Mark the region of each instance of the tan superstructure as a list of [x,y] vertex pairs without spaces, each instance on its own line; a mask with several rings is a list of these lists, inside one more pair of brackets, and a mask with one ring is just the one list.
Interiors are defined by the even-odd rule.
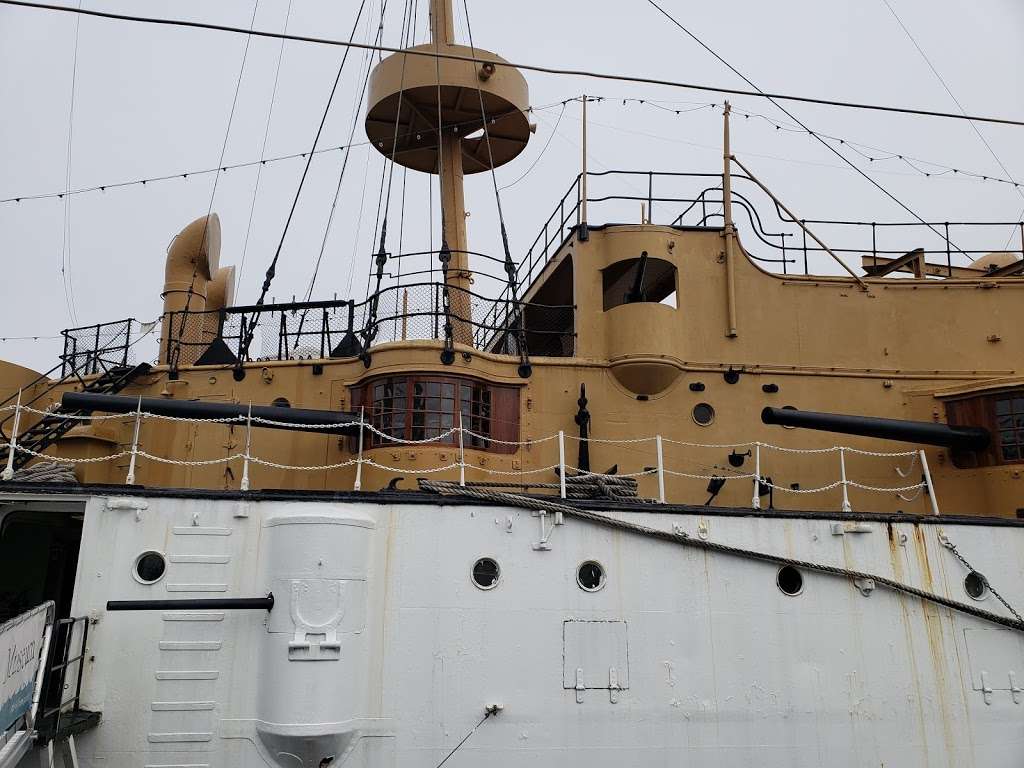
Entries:
[[[490,480],[497,471],[532,482],[558,483],[550,467],[559,463],[558,440],[528,443],[564,432],[567,466],[579,462],[578,399],[586,388],[590,469],[638,473],[641,495],[659,497],[657,466],[662,467],[667,502],[703,504],[709,476],[727,479],[714,504],[750,508],[750,480],[729,480],[758,470],[776,486],[775,506],[795,509],[839,510],[841,488],[834,485],[840,470],[863,486],[848,489],[855,510],[931,514],[929,493],[869,490],[919,485],[923,472],[916,445],[764,425],[758,415],[765,406],[938,423],[976,424],[993,430],[993,448],[969,461],[939,446],[924,450],[943,513],[1014,517],[1024,509],[1024,462],[999,448],[1001,422],[982,413],[993,396],[1024,397],[1024,278],[1006,271],[1014,255],[999,254],[968,267],[941,269],[911,255],[883,276],[780,275],[757,267],[731,215],[729,128],[725,124],[724,225],[597,224],[583,215],[518,297],[524,301],[569,307],[571,316],[558,350],[530,351],[531,375],[524,377],[522,352],[474,336],[462,174],[489,170],[518,156],[529,138],[527,83],[513,68],[397,54],[381,61],[370,80],[366,131],[380,152],[407,167],[440,175],[446,243],[452,254],[445,281],[451,293],[453,363],[442,364],[443,336],[410,340],[405,317],[391,339],[380,338],[361,356],[334,343],[276,359],[194,365],[203,349],[173,344],[182,337],[223,346],[223,310],[232,304],[233,268],[220,266],[220,224],[215,214],[195,220],[176,237],[168,250],[164,302],[165,314],[158,365],[121,391],[126,396],[359,412],[385,431],[409,427],[374,415],[374,381],[405,387],[403,376],[455,381],[451,386],[493,385],[502,395],[505,443],[482,447],[455,442],[408,444],[299,431],[252,429],[250,451],[271,464],[250,465],[251,488],[352,490],[357,468],[303,471],[280,467],[339,465],[359,456],[362,490],[378,490],[400,476],[399,488],[411,489],[418,474],[465,459],[468,480]],[[239,489],[243,476],[242,459],[214,462],[245,450],[245,426],[146,419],[135,444],[171,462],[138,459],[134,481],[147,486]],[[124,483],[136,419],[126,415],[76,427],[49,452],[77,459],[124,453],[117,459],[75,465],[80,482]],[[454,44],[449,6],[434,0],[431,48],[499,62],[491,53]],[[23,393],[50,405],[96,376],[58,383],[37,382]],[[0,384],[9,391],[31,382],[24,368],[0,365]],[[908,451],[905,457],[845,454],[814,452],[839,444],[866,451]],[[476,399],[442,415],[437,429],[453,426],[452,417],[478,418]],[[725,445],[755,442],[791,449],[754,451]],[[625,298],[640,268],[645,295]],[[514,336],[519,325],[514,314],[505,316],[504,334]],[[868,272],[882,273],[893,259],[873,259]],[[211,461],[206,465],[176,464],[172,461]]]

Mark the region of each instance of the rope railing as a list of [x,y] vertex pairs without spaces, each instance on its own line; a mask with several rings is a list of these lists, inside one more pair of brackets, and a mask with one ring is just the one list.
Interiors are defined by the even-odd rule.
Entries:
[[[701,443],[675,440],[659,436],[623,438],[581,438],[561,431],[545,436],[516,441],[493,438],[462,426],[461,415],[456,426],[420,440],[398,437],[372,425],[362,409],[357,420],[348,423],[359,431],[356,457],[329,464],[296,465],[277,462],[254,455],[251,449],[252,426],[285,427],[310,431],[337,430],[339,423],[297,424],[248,415],[222,418],[192,418],[155,414],[138,409],[124,414],[89,415],[65,413],[18,404],[0,407],[0,412],[13,410],[16,424],[24,413],[46,417],[84,421],[118,419],[130,419],[135,423],[130,448],[102,456],[76,458],[50,455],[18,445],[18,433],[14,430],[7,444],[7,467],[0,476],[4,481],[13,479],[14,456],[18,453],[67,465],[94,464],[131,457],[125,484],[134,485],[138,459],[174,466],[207,467],[239,461],[244,463],[240,490],[249,491],[250,464],[288,471],[314,472],[356,468],[354,490],[361,490],[363,466],[395,474],[410,470],[382,463],[366,453],[365,434],[373,434],[382,442],[369,450],[388,444],[395,446],[420,446],[436,444],[457,448],[458,460],[434,467],[415,467],[416,474],[434,474],[458,471],[460,486],[467,486],[466,470],[489,476],[521,478],[553,472],[557,473],[559,496],[567,498],[567,484],[582,479],[618,482],[656,476],[659,502],[666,503],[665,477],[715,482],[742,481],[752,482],[751,508],[761,509],[761,497],[770,491],[802,495],[841,490],[841,512],[852,512],[849,489],[873,493],[898,494],[905,502],[918,498],[901,496],[912,491],[928,494],[933,514],[940,514],[924,450],[875,451],[839,445],[820,448],[796,448],[757,441],[730,443]],[[142,449],[140,442],[141,425],[148,419],[195,424],[245,426],[245,451],[208,459],[180,459],[157,455]],[[581,468],[566,461],[566,439],[610,446],[632,446],[655,443],[655,463],[631,472],[600,473]],[[839,479],[823,486],[807,488],[777,484],[764,472],[762,451],[788,454],[837,455]],[[465,437],[469,436],[474,446],[488,444],[528,448],[557,440],[558,462],[537,468],[498,469],[466,461]],[[664,458],[665,444],[701,449],[748,448],[754,464],[754,472],[729,471],[724,477],[716,466],[707,472],[688,472],[670,465]],[[921,461],[922,481],[898,486],[883,486],[864,483],[848,478],[846,460],[848,455],[888,459],[911,458],[908,468],[895,470],[902,479],[909,476],[917,462]]]

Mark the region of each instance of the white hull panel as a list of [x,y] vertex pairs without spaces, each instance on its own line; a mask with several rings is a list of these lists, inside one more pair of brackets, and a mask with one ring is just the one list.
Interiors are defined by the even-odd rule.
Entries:
[[[136,499],[144,509],[125,508],[125,499],[88,496],[73,615],[93,615],[82,707],[103,712],[101,725],[75,739],[82,768],[316,766],[320,764],[396,768],[436,766],[483,717],[486,705],[502,704],[445,765],[589,768],[629,766],[899,766],[1016,767],[1024,763],[1024,692],[1011,690],[1024,682],[1024,634],[877,587],[866,595],[848,579],[805,571],[800,595],[782,594],[772,564],[703,551],[568,519],[549,534],[550,550],[536,549],[542,523],[528,511],[503,507],[164,498]],[[830,519],[642,513],[617,513],[619,517],[738,546],[884,575],[1006,615],[992,595],[974,604],[964,591],[965,568],[939,540],[947,536],[1013,605],[1024,605],[1024,529],[1013,525],[870,521],[838,536]],[[105,612],[106,600],[260,596],[275,592],[274,610]],[[135,559],[148,549],[166,555],[167,574],[146,586],[131,576]],[[473,563],[485,555],[500,563],[497,587],[483,591],[470,580]],[[577,567],[592,559],[607,571],[604,588],[587,593],[576,582]]]

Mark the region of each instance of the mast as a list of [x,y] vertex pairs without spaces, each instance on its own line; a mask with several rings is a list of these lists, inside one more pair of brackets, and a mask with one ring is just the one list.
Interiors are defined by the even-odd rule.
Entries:
[[[443,239],[452,253],[446,276],[448,287],[456,289],[450,293],[451,314],[457,319],[453,321],[453,336],[456,341],[470,344],[472,335],[472,309],[469,295],[472,279],[469,262],[465,204],[462,137],[457,126],[441,126],[437,172],[439,176]],[[454,44],[454,23],[451,0],[431,0],[430,7],[431,44],[438,53]]]
[[[443,240],[451,254],[446,276],[452,325],[452,340],[461,344],[473,343],[470,293],[473,281],[469,261],[463,175],[490,171],[514,159],[525,149],[531,130],[527,114],[529,99],[527,84],[521,73],[487,50],[455,44],[452,0],[429,0],[431,41],[412,50],[439,56],[408,55],[401,51],[382,60],[373,70],[368,87],[366,130],[373,146],[386,157],[403,166],[439,176]],[[447,54],[477,59],[485,63],[442,58]]]

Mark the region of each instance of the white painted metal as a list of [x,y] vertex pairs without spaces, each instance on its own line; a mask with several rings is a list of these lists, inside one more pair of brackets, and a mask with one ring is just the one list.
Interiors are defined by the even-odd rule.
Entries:
[[852,507],[849,499],[844,447],[839,447],[838,451],[840,462],[842,500],[841,511],[847,513],[852,511]]
[[8,448],[7,465],[0,475],[0,480],[9,481],[13,479],[14,471],[14,463],[17,446],[17,436],[20,428],[22,391],[19,387],[15,408],[13,423]]
[[142,416],[141,405],[141,394],[138,399],[137,408],[135,414],[133,434],[130,456],[130,460],[128,472],[126,476],[126,485],[135,485],[135,472],[137,460],[139,441],[140,428]]
[[566,473],[565,452],[564,431],[559,430],[558,435],[559,467],[559,476],[560,498],[566,499]]
[[666,503],[664,467],[663,446],[662,436],[660,434],[656,436],[657,466],[657,474],[658,484],[659,502],[663,504]]
[[[530,511],[503,507],[252,500],[248,517],[235,517],[237,501],[153,497],[139,518],[101,497],[87,497],[73,615],[92,615],[82,706],[104,713],[100,726],[77,737],[82,768],[108,766],[312,766],[334,754],[333,766],[408,768],[436,765],[477,724],[494,701],[503,703],[446,765],[557,768],[688,765],[724,767],[863,766],[1014,768],[1024,762],[1023,635],[963,614],[828,575],[804,572],[801,594],[789,596],[777,589],[775,565],[712,553],[566,519],[554,548],[538,552]],[[965,568],[938,538],[944,533],[1012,605],[1024,605],[1024,527],[977,523],[859,521],[833,536],[833,525],[849,519],[664,513],[647,506],[643,511],[613,513],[648,527],[887,576],[966,602]],[[109,599],[203,597],[208,584],[223,584],[223,596],[276,595],[274,611],[181,611],[104,613]],[[134,559],[148,549],[167,553],[167,573],[155,584],[143,585],[130,576]],[[469,574],[481,556],[497,560],[502,576],[493,590],[476,589]],[[577,586],[577,568],[586,560],[601,563],[605,588],[591,593]],[[1005,614],[991,595],[977,604]]]
[[[753,492],[751,504],[753,509],[757,510],[761,509],[760,498],[761,468],[760,459],[760,443],[755,443],[754,447],[755,463],[755,471],[753,481]],[[845,491],[845,483],[844,488]]]
[[355,491],[361,490],[361,482],[363,458],[364,426],[364,417],[365,409],[361,406],[360,411],[358,441],[358,450],[355,479],[353,487]]
[[929,467],[924,449],[920,450],[920,459],[922,464],[922,468],[933,515],[939,515],[940,513]]
[[250,400],[248,407],[246,419],[246,425],[245,448],[243,459],[243,471],[240,483],[240,490],[247,491],[250,489],[250,479],[249,474],[250,470],[251,450],[251,435],[252,425],[251,421],[252,415],[251,411],[252,404]]

